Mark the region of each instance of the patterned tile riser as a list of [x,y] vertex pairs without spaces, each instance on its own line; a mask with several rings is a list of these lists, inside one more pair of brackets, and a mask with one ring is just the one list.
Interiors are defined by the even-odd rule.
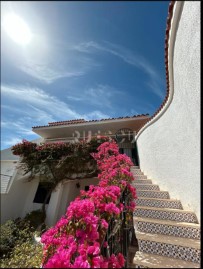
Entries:
[[155,190],[159,191],[159,189],[160,191],[159,186],[155,185],[150,184],[152,185],[147,185],[143,184],[141,185],[134,185],[134,187],[138,190]]
[[191,227],[184,227],[178,226],[168,225],[157,223],[151,223],[139,221],[137,225],[138,232],[139,231],[149,233],[155,233],[167,235],[176,236],[180,237],[196,239],[200,239],[200,229]]
[[133,175],[138,176],[148,176],[142,173],[136,173],[132,172]]
[[143,175],[133,175],[135,179],[147,179],[147,176]]
[[135,175],[144,175],[143,172],[139,171],[130,171]]
[[136,179],[132,182],[133,183],[131,184],[136,186],[136,184],[152,184],[152,181],[147,179]]
[[162,191],[154,192],[146,192],[137,190],[137,197],[143,197],[154,198],[167,199],[171,198],[169,196],[169,193],[167,192],[160,192]]
[[162,200],[160,201],[144,199],[139,199],[135,200],[137,206],[146,206],[153,207],[166,208],[179,209],[183,209],[182,205],[180,201],[172,201]]
[[200,262],[200,250],[189,247],[180,246],[176,245],[167,244],[167,243],[156,242],[152,241],[138,240],[139,247],[139,251],[164,256],[175,258],[187,261],[198,263]]
[[141,209],[137,208],[134,212],[134,216],[142,217],[146,217],[150,218],[168,220],[172,220],[186,222],[193,223],[197,223],[197,219],[195,215],[191,213],[179,212],[172,212],[155,210],[145,209]]

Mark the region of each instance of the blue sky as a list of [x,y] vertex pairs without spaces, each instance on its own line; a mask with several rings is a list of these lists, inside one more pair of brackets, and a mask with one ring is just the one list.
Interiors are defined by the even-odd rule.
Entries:
[[89,120],[133,115],[146,113],[153,114],[163,101],[166,90],[164,56],[164,43],[166,23],[169,1],[152,2],[132,1],[111,2],[93,1],[76,2],[38,1],[23,1],[19,2],[1,2],[1,15],[3,19],[8,12],[13,12],[24,20],[30,29],[32,36],[30,43],[24,46],[18,44],[7,34],[6,29],[2,29],[1,34],[1,149],[7,148],[25,138],[31,140],[38,137],[32,130],[32,126],[49,124],[48,122],[82,118]]

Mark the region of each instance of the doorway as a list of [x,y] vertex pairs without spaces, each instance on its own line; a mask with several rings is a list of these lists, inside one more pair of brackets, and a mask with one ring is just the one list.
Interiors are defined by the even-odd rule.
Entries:
[[135,141],[133,144],[133,146],[129,147],[123,147],[121,146],[126,146],[121,144],[120,145],[121,147],[119,147],[119,153],[121,154],[125,154],[130,157],[135,166],[139,166],[139,158],[138,154],[137,145]]

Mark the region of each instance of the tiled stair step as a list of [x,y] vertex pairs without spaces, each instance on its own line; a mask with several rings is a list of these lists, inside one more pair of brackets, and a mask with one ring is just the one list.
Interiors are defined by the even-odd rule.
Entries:
[[178,259],[175,259],[171,257],[170,258],[165,256],[155,255],[137,251],[132,264],[130,264],[130,268],[196,268],[200,268],[200,264],[198,263],[189,262]]
[[139,217],[144,217],[148,218],[161,219],[168,220],[185,222],[194,223],[198,223],[196,215],[191,211],[187,211],[178,209],[160,208],[152,207],[136,206],[136,208],[134,212],[134,216]]
[[146,206],[153,207],[168,208],[179,209],[183,209],[182,205],[180,201],[181,200],[169,199],[161,199],[155,198],[139,197],[140,198],[136,199],[136,205],[139,206]]
[[144,175],[144,173],[142,171],[138,170],[131,170],[131,172],[135,175]]
[[150,233],[145,233],[137,231],[135,231],[136,235],[137,240],[138,238],[139,251],[159,255],[175,258],[196,263],[200,263],[200,240],[191,239],[187,238],[183,238],[165,235],[154,234]]
[[134,224],[137,230],[142,232],[151,233],[163,234],[168,235],[175,236],[200,240],[200,224],[182,222],[163,220],[147,218],[134,217]]
[[143,184],[152,184],[152,180],[148,179],[135,179],[132,183],[132,185]]
[[167,199],[171,199],[170,198],[168,191],[164,191],[148,190],[137,190],[136,194],[137,193],[138,198],[142,197],[153,198]]
[[131,169],[140,169],[139,166],[131,166]]
[[133,174],[134,178],[137,179],[147,179],[147,176],[145,175],[139,175]]
[[159,191],[160,190],[158,185],[152,184],[134,184],[133,182],[133,184],[136,188],[136,190],[155,190]]

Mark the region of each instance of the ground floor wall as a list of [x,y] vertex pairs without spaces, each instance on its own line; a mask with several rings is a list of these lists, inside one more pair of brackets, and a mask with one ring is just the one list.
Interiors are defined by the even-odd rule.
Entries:
[[[67,181],[66,183],[59,185],[56,189],[52,194],[50,200],[47,210],[47,214],[46,223],[49,227],[55,224],[66,212],[68,206],[69,206],[70,202],[74,200],[80,193],[80,190],[85,190],[85,186],[93,185],[97,185],[100,181],[96,178],[87,178],[89,179],[73,180]],[[76,186],[77,183],[79,183],[79,187]]]
[[33,203],[36,191],[38,186],[39,180],[36,179],[30,182],[26,180],[15,178],[13,181],[8,193],[2,194],[1,195],[1,223],[3,223],[10,219],[12,220],[18,218],[18,217],[23,218],[28,213],[34,210],[40,209],[43,205],[39,203]]
[[[13,180],[12,186],[7,194],[1,194],[1,223],[5,223],[9,219],[23,218],[28,213],[34,210],[41,209],[42,205],[41,203],[33,203],[34,198],[39,184],[39,180],[35,179],[29,182],[25,179],[17,177]],[[63,184],[59,184],[56,189],[52,192],[49,203],[46,207],[47,216],[46,221],[46,225],[50,226],[54,225],[61,217],[61,216],[65,214],[66,210],[70,203],[72,201],[80,194],[80,190],[85,190],[85,187],[91,185],[97,185],[99,181],[97,178],[91,178],[87,179],[75,180],[69,181]],[[78,188],[75,184],[79,183]]]

